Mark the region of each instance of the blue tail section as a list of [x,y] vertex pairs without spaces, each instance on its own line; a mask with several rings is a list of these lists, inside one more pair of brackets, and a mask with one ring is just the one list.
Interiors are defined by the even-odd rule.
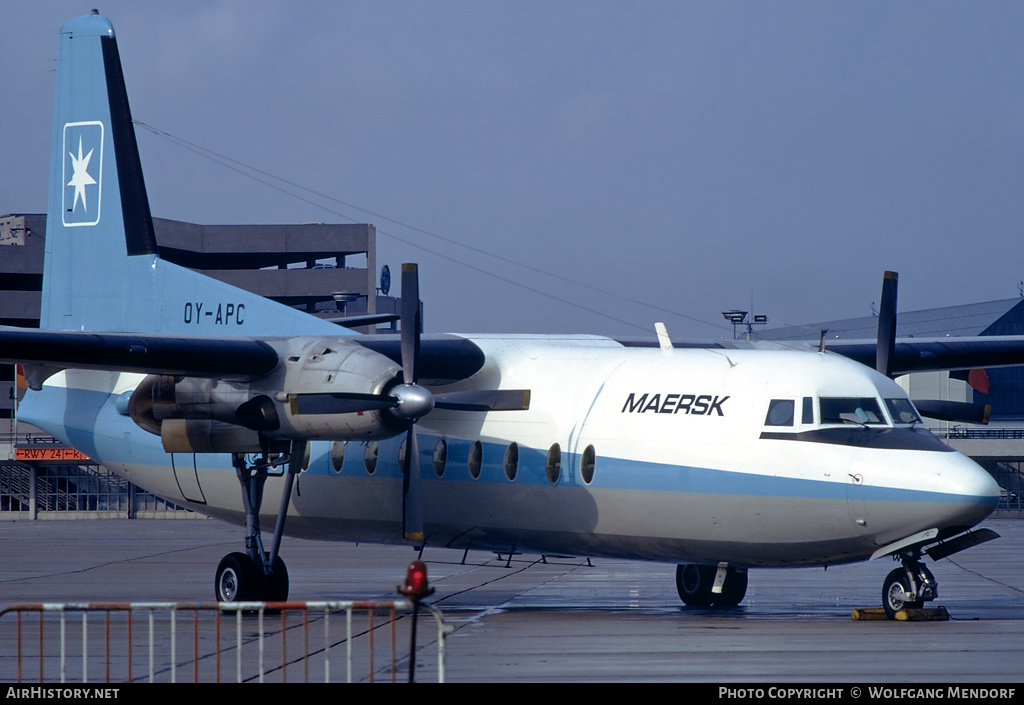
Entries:
[[45,254],[41,327],[50,330],[125,331],[194,336],[255,336],[313,334],[345,335],[346,331],[299,311],[160,260],[114,30],[108,19],[96,12],[67,22],[60,32]]

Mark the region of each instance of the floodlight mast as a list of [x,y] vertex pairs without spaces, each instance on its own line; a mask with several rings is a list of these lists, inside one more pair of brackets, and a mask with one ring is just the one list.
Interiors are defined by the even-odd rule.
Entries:
[[722,312],[723,317],[733,325],[733,340],[737,339],[736,330],[737,325],[746,325],[746,339],[749,341],[752,337],[752,329],[754,325],[765,325],[769,322],[766,314],[751,314],[751,318],[748,320],[748,312],[740,310],[728,310]]

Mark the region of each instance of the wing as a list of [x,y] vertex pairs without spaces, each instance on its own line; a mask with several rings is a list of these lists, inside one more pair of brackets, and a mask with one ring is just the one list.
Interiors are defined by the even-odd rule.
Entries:
[[[923,338],[910,338],[896,339],[890,365],[893,376],[917,372],[1002,367],[1024,365],[1024,336],[975,336],[971,337]],[[848,357],[868,366],[874,366],[876,357],[876,341],[871,341],[828,342],[827,350]]]
[[55,369],[77,368],[232,379],[259,377],[272,371],[278,364],[279,356],[272,346],[262,340],[239,338],[186,338],[147,334],[56,331],[0,327],[0,360],[5,362],[43,365]]

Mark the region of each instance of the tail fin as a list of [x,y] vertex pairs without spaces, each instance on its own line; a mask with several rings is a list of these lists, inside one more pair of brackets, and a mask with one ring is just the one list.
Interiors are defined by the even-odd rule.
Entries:
[[56,91],[41,314],[42,329],[166,333],[180,335],[286,335],[325,333],[342,334],[336,327],[301,312],[160,260],[114,30],[108,19],[96,12],[71,20],[61,29],[58,53]]

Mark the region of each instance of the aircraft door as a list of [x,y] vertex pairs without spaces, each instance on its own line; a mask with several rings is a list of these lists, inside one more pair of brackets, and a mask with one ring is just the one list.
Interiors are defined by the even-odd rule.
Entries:
[[865,482],[864,472],[866,468],[864,463],[858,462],[862,453],[856,452],[851,460],[845,474],[847,507],[851,518],[858,526],[866,526],[868,519],[868,504],[866,498],[866,490],[863,486]]
[[176,481],[182,496],[185,500],[196,503],[206,504],[205,497],[200,487],[196,465],[196,455],[185,453],[171,453],[171,462]]

